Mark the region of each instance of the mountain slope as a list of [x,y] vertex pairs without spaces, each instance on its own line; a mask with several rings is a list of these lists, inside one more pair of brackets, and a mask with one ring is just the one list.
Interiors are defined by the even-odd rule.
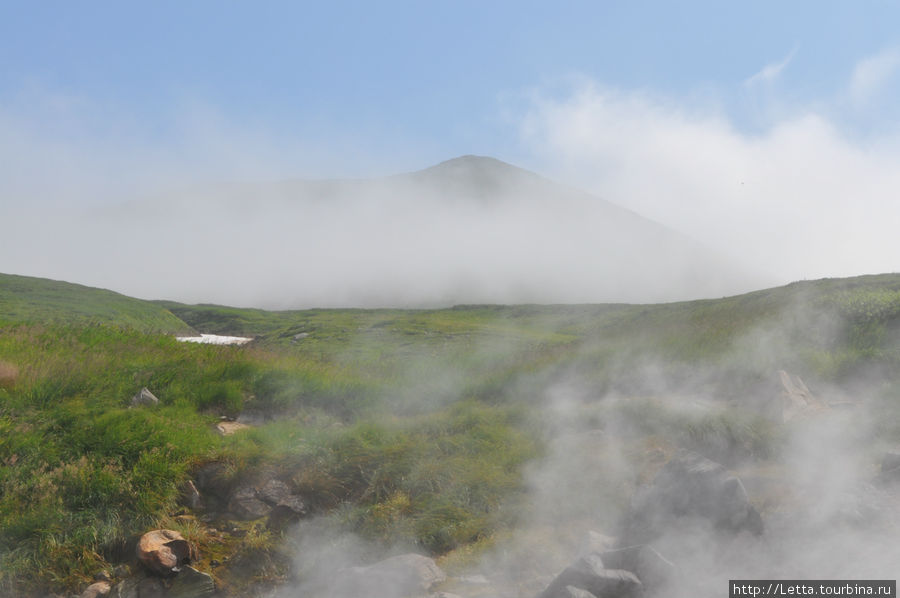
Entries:
[[153,303],[125,296],[112,291],[59,281],[0,273],[0,323],[12,324],[25,323],[102,323],[149,332],[178,333],[190,333],[192,329],[166,309]]

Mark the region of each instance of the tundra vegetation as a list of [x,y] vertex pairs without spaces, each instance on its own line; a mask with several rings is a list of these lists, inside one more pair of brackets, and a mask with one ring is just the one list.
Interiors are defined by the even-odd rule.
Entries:
[[[384,547],[406,546],[437,557],[448,570],[461,569],[540,519],[530,467],[556,452],[566,429],[615,431],[625,440],[614,449],[636,467],[623,476],[613,455],[595,452],[596,471],[557,486],[593,484],[592,501],[610,503],[610,510],[561,508],[551,517],[603,529],[614,524],[611,513],[678,448],[690,448],[732,467],[761,469],[777,461],[784,445],[777,372],[784,369],[803,378],[809,386],[842,394],[851,402],[865,402],[874,423],[869,437],[872,453],[900,442],[900,274],[806,282],[729,298],[654,305],[461,306],[434,310],[321,309],[279,312],[136,300],[93,288],[0,274],[0,593],[11,596],[80,590],[98,573],[132,558],[136,537],[149,529],[172,528],[199,547],[201,564],[225,591],[238,594],[249,584],[291,577],[291,533],[252,522],[232,522],[229,534],[184,503],[183,486],[204,465],[219,463],[234,484],[263,470],[289,482],[304,498],[312,514]],[[192,332],[253,336],[253,342],[239,347],[181,343],[174,337]],[[250,420],[251,427],[226,437],[214,431],[222,416]],[[131,397],[144,386],[161,400],[156,407],[131,406]],[[778,504],[757,504],[763,514]],[[602,484],[605,474],[623,483]]]

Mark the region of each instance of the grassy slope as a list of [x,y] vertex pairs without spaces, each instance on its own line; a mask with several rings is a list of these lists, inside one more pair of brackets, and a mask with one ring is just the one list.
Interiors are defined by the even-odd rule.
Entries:
[[[7,276],[0,297],[0,438],[0,590],[79,587],[97,570],[121,559],[122,540],[155,524],[179,528],[199,543],[207,558],[239,555],[252,547],[276,551],[279,536],[251,525],[242,541],[212,536],[195,524],[175,521],[179,486],[199,463],[224,460],[237,478],[265,468],[277,472],[304,493],[314,507],[368,538],[386,542],[409,541],[437,554],[488,541],[515,524],[515,512],[505,507],[523,497],[522,465],[545,450],[546,424],[540,410],[548,389],[561,381],[581,387],[586,396],[598,398],[610,393],[643,397],[633,402],[591,404],[583,417],[637,427],[655,443],[737,451],[756,459],[771,453],[776,432],[750,411],[690,417],[660,407],[647,380],[647,363],[675,389],[734,400],[750,396],[781,367],[803,375],[808,383],[851,384],[861,376],[882,375],[885,410],[879,428],[886,437],[900,439],[897,402],[900,355],[900,276],[888,275],[841,280],[810,281],[725,299],[658,305],[556,306],[465,306],[442,310],[315,310],[280,312],[137,301],[94,289]],[[145,330],[173,331],[181,320],[201,332],[257,336],[256,342],[241,348],[182,344]],[[278,416],[248,433],[221,439],[211,429],[218,416],[250,411]],[[128,409],[128,399],[143,385],[162,399],[158,410]],[[168,320],[166,307],[181,319]]]
[[0,274],[0,325],[26,322],[47,324],[51,322],[72,323],[102,323],[131,328],[146,332],[179,333],[191,333],[191,328],[166,309],[150,302],[132,298],[107,290],[89,287],[60,281],[6,274]]

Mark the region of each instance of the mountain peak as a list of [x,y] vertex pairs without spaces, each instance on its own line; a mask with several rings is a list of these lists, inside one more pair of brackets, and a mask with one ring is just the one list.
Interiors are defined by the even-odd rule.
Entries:
[[435,185],[439,188],[474,197],[491,197],[516,188],[545,181],[541,177],[531,172],[492,157],[472,155],[463,155],[421,170],[404,175],[417,183]]

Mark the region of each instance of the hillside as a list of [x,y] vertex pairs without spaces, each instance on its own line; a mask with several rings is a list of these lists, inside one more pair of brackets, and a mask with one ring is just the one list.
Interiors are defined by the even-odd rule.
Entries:
[[36,324],[40,323],[73,324],[99,323],[130,328],[144,332],[155,332],[173,334],[188,334],[192,329],[166,309],[149,302],[125,296],[109,290],[89,287],[73,283],[0,273],[0,324]]
[[[137,536],[156,527],[177,530],[200,550],[194,566],[211,576],[225,596],[270,595],[274,583],[282,596],[317,595],[316,584],[343,576],[338,569],[410,550],[435,557],[450,577],[440,589],[467,597],[537,595],[577,554],[586,529],[616,536],[632,495],[686,450],[722,464],[740,477],[768,532],[761,539],[707,539],[688,550],[673,538],[653,545],[691,578],[711,585],[688,595],[715,595],[726,575],[839,571],[848,578],[877,577],[896,556],[895,487],[877,475],[882,456],[900,445],[900,274],[803,282],[722,299],[646,305],[465,305],[439,310],[321,309],[274,312],[218,306],[116,299],[151,313],[172,313],[198,332],[254,336],[254,342],[240,347],[189,344],[129,324],[143,311],[121,311],[122,319],[82,318],[81,304],[102,306],[97,289],[29,279],[6,287],[7,305],[43,305],[43,295],[67,297],[25,314],[3,312],[0,330],[0,594],[41,597],[48,591],[80,592],[99,570],[113,571],[113,583],[131,583],[145,574],[133,557]],[[286,519],[242,511],[238,497],[277,487],[288,493],[298,510]],[[785,420],[785,377],[816,399],[792,421]],[[773,548],[817,540],[826,555],[811,565],[794,552],[784,556]],[[132,397],[144,386],[160,399],[156,406],[132,405]],[[215,430],[223,417],[241,429],[225,437]],[[200,491],[195,499],[185,491],[188,480]]]

